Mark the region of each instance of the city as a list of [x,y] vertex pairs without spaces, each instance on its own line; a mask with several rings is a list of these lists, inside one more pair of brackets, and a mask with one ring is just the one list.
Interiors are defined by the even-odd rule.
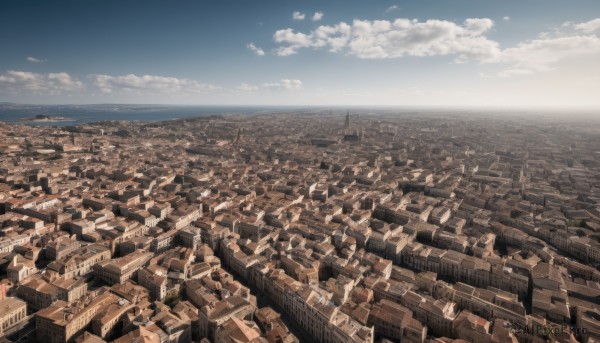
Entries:
[[600,0],[378,0],[0,0],[0,343],[600,343]]
[[219,115],[162,122],[103,122],[77,126],[36,127],[3,123],[1,141],[0,255],[2,334],[13,341],[82,342],[453,342],[557,342],[594,341],[600,338],[600,219],[598,187],[600,183],[600,122],[585,120],[512,116],[452,115],[433,113],[393,114],[306,110],[302,112],[261,115]]

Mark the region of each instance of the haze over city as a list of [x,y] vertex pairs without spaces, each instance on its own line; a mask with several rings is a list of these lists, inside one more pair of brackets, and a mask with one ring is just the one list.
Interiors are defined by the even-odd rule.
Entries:
[[179,1],[174,4],[166,1],[8,1],[0,3],[0,101],[43,104],[126,103],[217,105],[283,105],[316,106],[331,105],[556,107],[598,107],[600,72],[600,3],[594,0],[504,1],[382,1],[370,2],[350,0],[322,1]]

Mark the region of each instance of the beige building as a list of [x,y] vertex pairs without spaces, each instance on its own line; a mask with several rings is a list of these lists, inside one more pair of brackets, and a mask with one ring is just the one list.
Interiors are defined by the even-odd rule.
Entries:
[[178,230],[172,229],[168,231],[160,234],[153,239],[151,245],[151,251],[152,251],[158,254],[168,250],[174,247],[177,238]]
[[456,318],[453,324],[454,337],[470,342],[479,342],[483,343],[491,341],[492,337],[490,333],[490,322],[468,311],[462,311]]
[[200,308],[199,315],[198,326],[199,330],[198,335],[200,337],[206,337],[212,340],[216,337],[215,334],[218,328],[222,326],[227,321],[232,318],[247,319],[251,319],[256,308],[246,300],[238,296],[233,296],[221,301],[212,302]]
[[65,257],[69,254],[81,247],[81,245],[78,241],[70,239],[69,237],[62,236],[51,242],[47,244],[46,248],[46,258],[52,260],[57,260]]
[[69,341],[86,329],[94,317],[108,306],[119,302],[121,298],[109,292],[106,292],[100,295],[72,305],[70,305],[63,301],[58,301],[49,307],[37,312],[36,315],[36,332],[38,341],[42,341],[48,343],[63,343]]
[[6,270],[8,278],[11,282],[16,283],[23,281],[31,275],[37,273],[37,269],[33,260],[26,258],[19,254],[16,254],[13,258]]
[[120,283],[132,278],[134,274],[152,258],[153,254],[148,252],[140,251],[136,251],[123,257],[107,261],[100,262],[93,267],[95,277],[109,285]]
[[254,320],[259,326],[264,333],[269,343],[299,343],[298,338],[292,334],[281,319],[281,315],[269,307],[264,307],[256,310]]
[[18,325],[26,319],[27,313],[27,306],[25,302],[17,298],[11,297],[0,300],[0,336],[3,336],[6,331]]
[[87,290],[87,284],[83,278],[68,278],[60,277],[55,274],[50,274],[38,275],[36,274],[20,286],[17,291],[19,297],[27,302],[30,308],[37,310],[48,307],[57,300],[62,300],[71,303],[79,299],[85,295]]
[[114,340],[113,343],[129,343],[133,342],[148,343],[161,343],[160,336],[156,333],[150,331],[143,327],[142,327],[129,333],[119,338]]
[[71,234],[77,235],[78,239],[81,239],[82,236],[91,233],[95,231],[95,224],[85,219],[79,219],[81,220],[74,221],[69,224],[70,228]]
[[138,283],[142,286],[148,289],[152,298],[158,300],[163,301],[167,294],[167,269],[154,265],[147,268],[143,268],[138,271],[137,276]]
[[421,343],[425,340],[427,329],[424,325],[412,317],[412,311],[399,304],[389,300],[383,299],[373,305],[369,314],[368,321],[368,325],[374,326],[376,335],[380,338],[385,339],[390,339],[394,341],[417,343]]
[[230,319],[217,329],[214,342],[217,343],[267,343],[266,339],[262,338],[259,330],[253,322],[245,322],[237,318],[233,317]]
[[307,284],[314,285],[318,285],[318,270],[311,266],[303,265],[302,261],[297,261],[293,259],[283,255],[280,259],[282,267],[288,275],[301,282]]
[[[584,342],[590,340],[588,339],[593,339],[593,341],[600,341],[600,310],[598,307],[594,308],[589,308],[578,306],[576,316],[577,317],[576,326],[577,328],[581,329],[581,337]],[[583,333],[583,328],[585,328],[587,332]]]
[[58,260],[54,261],[48,265],[47,269],[55,271],[67,278],[72,278],[76,276],[84,275],[91,271],[93,266],[98,263],[103,261],[110,260],[111,256],[111,250],[105,246],[98,244],[92,244],[74,251],[67,256]]
[[119,299],[118,301],[110,303],[106,306],[97,314],[93,318],[91,322],[91,332],[104,339],[109,339],[121,335],[121,320],[124,315],[135,307],[128,301],[124,299]]
[[467,310],[482,317],[487,320],[502,319],[521,325],[525,325],[525,318],[526,312],[524,306],[518,299],[517,295],[493,288],[483,289],[478,288],[461,283],[452,284],[448,284],[443,281],[437,281],[432,294],[436,298],[444,298],[456,302],[458,306],[461,310]]
[[163,341],[171,343],[192,343],[192,338],[191,319],[186,315],[182,313],[178,313],[176,314],[170,311],[161,311],[151,318],[155,325],[161,329],[166,334],[163,339]]

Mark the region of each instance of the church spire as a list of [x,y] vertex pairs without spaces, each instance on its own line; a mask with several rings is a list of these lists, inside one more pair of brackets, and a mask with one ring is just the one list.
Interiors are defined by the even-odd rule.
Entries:
[[349,111],[347,111],[347,113],[345,121],[345,129],[348,130],[350,129],[350,118]]

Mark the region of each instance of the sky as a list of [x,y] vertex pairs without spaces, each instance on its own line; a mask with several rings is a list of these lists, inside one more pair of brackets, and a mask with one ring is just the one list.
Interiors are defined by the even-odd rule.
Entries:
[[600,0],[445,0],[375,1],[339,0],[317,1],[281,0],[209,0],[187,1],[86,0],[64,1],[1,0],[0,8],[0,102],[39,104],[83,104],[116,103],[204,105],[399,106],[600,107]]

